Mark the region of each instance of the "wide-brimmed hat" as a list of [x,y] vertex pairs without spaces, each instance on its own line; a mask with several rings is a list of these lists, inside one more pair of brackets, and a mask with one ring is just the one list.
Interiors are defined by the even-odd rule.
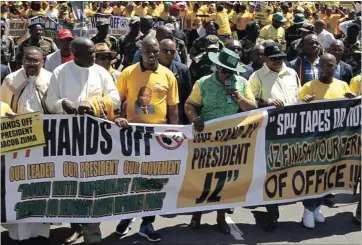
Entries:
[[107,44],[105,43],[98,43],[96,44],[95,45],[95,54],[98,54],[107,53],[111,54],[114,59],[117,55],[117,52],[111,51]]
[[282,45],[279,43],[273,42],[265,45],[264,54],[267,58],[275,58],[280,57],[284,57],[288,56],[282,51]]
[[305,15],[301,13],[297,13],[299,14],[296,14],[294,19],[293,19],[290,21],[294,24],[302,24],[306,22],[306,20],[304,16]]
[[274,20],[276,20],[282,23],[284,23],[288,20],[284,17],[283,13],[279,12],[278,12],[274,14],[272,18]]
[[242,65],[240,62],[240,58],[238,54],[231,50],[226,48],[224,48],[219,52],[221,53],[214,53],[212,52],[208,53],[208,56],[211,61],[215,64],[235,72],[244,73],[246,70]]

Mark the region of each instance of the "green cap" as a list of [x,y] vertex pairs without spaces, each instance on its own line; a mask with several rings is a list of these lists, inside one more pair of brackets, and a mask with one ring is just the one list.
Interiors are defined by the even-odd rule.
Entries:
[[254,21],[250,21],[246,26],[246,30],[250,29],[254,29],[259,28],[259,26],[258,22]]
[[283,13],[279,12],[278,12],[274,14],[272,19],[275,20],[276,20],[282,23],[284,23],[288,20],[283,16]]
[[240,58],[238,54],[231,50],[226,48],[224,48],[219,52],[221,53],[214,53],[212,52],[208,53],[208,56],[211,61],[215,64],[219,66],[223,67],[229,70],[241,73],[244,73],[246,70],[243,66],[240,61]]
[[294,24],[303,24],[306,20],[304,14],[300,13],[296,14],[294,19],[293,19],[290,21]]
[[172,5],[172,3],[170,2],[164,2],[164,7],[166,7],[170,8]]

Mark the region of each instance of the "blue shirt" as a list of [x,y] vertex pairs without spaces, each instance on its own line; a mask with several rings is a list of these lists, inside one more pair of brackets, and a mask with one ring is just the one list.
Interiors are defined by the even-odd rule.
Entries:
[[[132,63],[135,64],[139,62],[140,62],[141,58],[140,52],[138,49],[135,55]],[[175,59],[176,62],[180,62],[181,64],[181,60],[179,55],[177,55]]]
[[296,59],[290,62],[290,67],[294,69],[297,73],[301,81],[302,86],[303,85],[308,82],[312,80],[319,79],[319,58],[317,58],[313,64],[309,62],[306,56],[302,56],[304,57],[299,57]]
[[[341,73],[341,67],[339,62],[336,68],[336,70],[333,77],[339,80],[342,80]],[[347,84],[349,81],[347,82],[346,80]]]

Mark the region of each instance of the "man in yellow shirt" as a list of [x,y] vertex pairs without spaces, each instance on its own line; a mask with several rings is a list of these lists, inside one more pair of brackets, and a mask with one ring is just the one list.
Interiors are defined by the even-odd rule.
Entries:
[[[122,101],[126,101],[127,105],[125,114],[128,121],[132,123],[161,124],[179,124],[178,107],[179,100],[178,93],[178,88],[177,81],[173,73],[167,68],[157,63],[160,49],[158,41],[154,38],[150,37],[145,37],[142,42],[140,52],[142,57],[141,61],[123,70],[116,84],[118,90]],[[152,224],[156,216],[142,217],[143,221],[139,230],[139,234],[145,237],[151,242],[161,241],[161,237],[153,228]],[[126,235],[129,230],[131,219],[125,219],[120,222],[116,228],[116,232],[121,235]]]
[[140,3],[140,5],[136,7],[135,11],[135,15],[141,17],[147,15],[148,11],[148,3],[146,0],[144,3],[143,1],[141,5]]
[[338,29],[339,20],[345,16],[345,15],[342,11],[338,10],[340,14],[333,14],[332,15],[333,11],[331,7],[327,7],[326,10],[326,16],[323,18],[322,19],[326,24],[327,25],[326,30],[333,34],[333,35],[337,35],[339,30]]
[[357,95],[357,96],[362,95],[361,78],[361,74],[358,75],[351,79],[350,84],[350,88],[351,92],[352,92]]
[[283,27],[282,28],[283,24],[288,20],[282,16],[284,15],[280,12],[274,14],[272,20],[272,24],[266,26],[262,28],[260,33],[260,37],[266,40],[270,39],[283,45],[283,50],[285,50],[285,31]]
[[220,41],[224,42],[228,39],[231,39],[231,30],[230,25],[229,18],[228,14],[224,11],[224,6],[220,4],[218,5],[217,6],[217,12],[214,19],[216,20],[214,21],[218,24],[219,28],[217,32]]
[[19,10],[20,16],[21,17],[25,19],[29,18],[28,17],[29,12],[30,10],[29,6],[29,2],[24,1],[22,4],[22,8]]
[[[355,94],[351,93],[350,89],[347,83],[336,79],[333,76],[336,70],[337,64],[336,58],[332,55],[327,53],[320,57],[319,66],[319,79],[316,79],[304,84],[299,94],[299,101],[308,103],[313,100],[325,100],[332,99],[351,98],[355,97]],[[324,223],[325,219],[323,215],[320,210],[323,198],[314,198],[312,199],[308,199],[303,201],[304,208],[303,221],[303,225],[308,228],[313,229],[316,222],[320,223]]]
[[126,8],[123,13],[124,18],[125,17],[129,17],[131,18],[135,16],[135,14],[134,7],[137,6],[133,3],[129,3],[126,7]]
[[237,21],[236,26],[237,24],[237,29],[238,37],[240,40],[246,36],[246,26],[251,20],[252,22],[253,16],[245,9],[247,8],[245,4],[241,4],[240,7],[240,12],[237,17]]
[[160,14],[158,7],[155,2],[151,2],[149,7],[148,10],[148,15],[152,16],[153,17],[158,17]]
[[159,17],[163,19],[166,19],[170,14],[170,9],[172,5],[172,3],[170,2],[165,2],[164,4],[164,8],[162,12],[160,13]]
[[93,17],[98,11],[98,7],[97,2],[93,2],[91,8],[89,8],[85,9],[85,13],[87,17]]
[[122,16],[123,12],[125,9],[125,7],[120,3],[122,2],[117,2],[116,7],[113,7],[113,10],[112,15],[117,16]]
[[31,3],[31,9],[28,13],[28,18],[29,18],[37,16],[45,16],[45,12],[41,7],[41,3],[39,1],[35,1]]

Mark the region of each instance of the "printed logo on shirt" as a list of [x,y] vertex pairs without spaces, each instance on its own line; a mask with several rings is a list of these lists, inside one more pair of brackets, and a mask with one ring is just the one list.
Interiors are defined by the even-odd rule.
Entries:
[[155,92],[161,92],[162,91],[162,87],[160,83],[156,83],[154,87]]

